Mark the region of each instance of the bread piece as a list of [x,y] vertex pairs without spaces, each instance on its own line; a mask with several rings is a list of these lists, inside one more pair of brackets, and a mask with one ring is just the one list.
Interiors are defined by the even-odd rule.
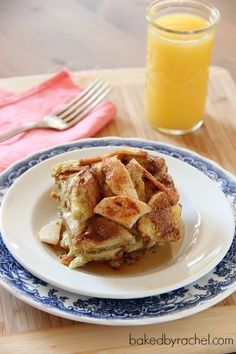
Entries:
[[81,159],[79,162],[80,166],[91,165],[98,162],[102,161],[105,158],[116,156],[118,159],[122,160],[122,163],[126,158],[127,162],[131,160],[131,159],[135,157],[140,158],[146,158],[148,154],[147,153],[146,151],[130,148],[121,148],[123,149],[116,150],[112,152],[101,156],[90,158],[85,159]]
[[144,203],[138,200],[125,196],[114,196],[116,197],[105,198],[94,208],[94,212],[103,216],[124,226],[130,229],[140,217],[147,213],[151,211],[151,207]]
[[86,230],[88,222],[88,220],[81,222],[77,219],[74,218],[71,212],[67,212],[62,215],[64,223],[64,224],[70,235],[72,237],[76,236],[82,233]]
[[97,182],[90,171],[85,171],[79,175],[75,185],[71,192],[70,199],[70,207],[73,218],[79,220],[80,222],[84,222],[94,215],[93,210],[100,198],[99,187]]
[[94,252],[99,251],[99,253],[101,249],[107,249],[135,243],[135,237],[126,229],[122,226],[116,223],[101,216],[93,216],[89,221],[88,227],[84,233],[77,236],[74,240],[74,245],[76,249],[82,252]]
[[83,223],[88,219],[93,216],[93,210],[95,206],[100,200],[100,195],[99,186],[97,182],[90,171],[86,169],[79,172],[71,174],[66,180],[57,180],[58,194],[60,199],[59,208],[60,212],[62,215],[68,212],[72,213],[71,214],[71,218]]
[[114,195],[107,184],[105,179],[105,175],[102,169],[102,162],[98,162],[94,164],[93,164],[91,168],[91,171],[93,175],[98,182],[100,190],[101,196],[101,198],[106,197],[110,197]]
[[141,217],[138,221],[137,225],[137,229],[143,236],[147,236],[151,239],[156,242],[177,241],[180,237],[180,224],[181,206],[178,204],[172,206],[170,201],[167,195],[163,192],[157,192],[150,200],[148,204],[152,209],[150,213]]
[[58,244],[60,237],[62,223],[62,219],[56,219],[58,220],[51,221],[45,225],[41,228],[38,234],[38,236],[40,240],[41,241],[49,244],[56,245]]
[[71,174],[82,170],[84,167],[80,165],[79,161],[75,160],[69,160],[64,162],[56,164],[53,168],[52,172],[52,176],[55,177],[67,173],[67,174]]
[[147,200],[145,189],[145,184],[143,179],[144,173],[142,166],[134,159],[132,159],[126,166],[127,169],[129,173],[134,186],[138,195],[139,200],[146,202]]
[[82,267],[83,266],[87,263],[93,261],[101,261],[114,260],[114,261],[118,259],[122,256],[122,247],[116,247],[111,249],[105,250],[101,250],[98,252],[84,253],[80,253],[73,259],[72,259],[68,257],[61,258],[61,262],[64,263],[66,259],[68,263],[69,260],[69,267],[72,268]]
[[102,169],[105,175],[105,181],[114,195],[121,195],[128,196],[131,198],[138,199],[138,196],[136,191],[129,174],[127,170],[123,164],[115,157],[111,157],[109,158],[105,158],[102,162]]

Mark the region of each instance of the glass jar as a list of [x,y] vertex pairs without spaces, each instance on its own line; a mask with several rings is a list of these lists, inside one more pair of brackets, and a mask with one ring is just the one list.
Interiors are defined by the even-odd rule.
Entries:
[[145,108],[147,118],[153,128],[165,133],[178,135],[194,131],[202,125],[208,84],[209,69],[216,25],[220,18],[219,11],[213,6],[202,1],[196,0],[188,0],[184,1],[172,0],[158,0],[151,3],[147,9],[148,32],[147,47],[146,83],[145,92]]

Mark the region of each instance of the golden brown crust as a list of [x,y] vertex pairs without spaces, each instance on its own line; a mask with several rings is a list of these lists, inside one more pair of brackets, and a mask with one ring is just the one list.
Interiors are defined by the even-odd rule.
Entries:
[[79,162],[80,166],[92,165],[93,164],[99,162],[101,162],[103,158],[104,157],[101,156],[97,157],[89,158],[85,159],[81,159]]
[[140,200],[144,202],[148,201],[145,188],[143,168],[142,167],[135,159],[133,159],[126,165],[126,169],[127,169],[129,173],[134,186],[137,192],[139,200]]
[[154,177],[153,177],[151,173],[146,170],[144,170],[144,174],[145,178],[146,178],[152,182],[159,190],[164,192],[171,202],[173,206],[174,205],[179,201],[179,195],[175,189],[166,187],[166,186]]
[[[157,242],[170,241],[177,241],[180,237],[180,231],[178,221],[175,217],[172,202],[164,192],[159,192],[154,195],[148,203],[152,210],[148,215],[145,215],[141,218],[139,220],[137,224],[138,231],[144,236],[148,236],[153,240]],[[181,212],[181,208],[179,205],[180,210]]]
[[53,168],[52,172],[52,176],[55,177],[59,176],[60,175],[69,174],[81,171],[83,168],[77,160],[68,160],[68,161],[61,163],[56,164]]
[[104,173],[105,177],[105,181],[108,186],[113,194],[116,195],[121,195],[128,196],[132,198],[138,199],[138,196],[136,191],[129,174],[127,170],[123,164],[115,157],[111,157],[103,159],[102,164],[102,170]]
[[116,150],[110,153],[102,155],[103,156],[93,157],[94,158],[81,159],[79,162],[80,166],[90,165],[101,161],[106,158],[116,156],[121,160],[122,160],[128,157],[128,155],[131,160],[134,157],[145,157],[147,156],[147,152],[146,151],[133,149],[128,148],[124,148],[122,149]]
[[93,210],[96,205],[100,199],[100,192],[98,183],[89,169],[84,169],[79,172],[73,173],[69,175],[66,180],[61,180],[61,175],[57,177],[57,182],[58,192],[60,199],[59,209],[62,215],[65,213],[70,212],[72,213],[72,217],[80,222],[84,222],[88,219],[94,215]]
[[148,155],[146,151],[128,148],[124,148],[102,156],[76,161],[67,161],[56,165],[53,170],[53,174],[57,188],[51,195],[59,201],[59,209],[63,222],[64,231],[60,243],[67,253],[61,256],[61,262],[73,268],[82,266],[88,262],[107,260],[113,267],[118,267],[123,263],[131,263],[140,259],[145,251],[160,242],[175,241],[180,237],[179,224],[181,208],[178,203],[179,197],[172,179],[168,174],[165,160],[161,157]]
[[74,244],[78,250],[81,250],[85,252],[94,252],[100,249],[108,249],[114,247],[120,246],[135,242],[134,236],[130,232],[120,225],[104,217],[96,215],[90,219],[90,221],[86,230],[83,234],[78,235],[74,240]]
[[130,229],[139,218],[143,215],[151,211],[151,208],[147,204],[135,199],[125,196],[117,196],[113,197],[107,198],[102,199],[100,203],[94,208],[94,212],[101,215],[122,225]]
[[[130,170],[130,166],[136,169],[139,173],[140,177],[145,178],[151,182],[157,189],[166,193],[172,202],[172,205],[176,204],[179,200],[179,196],[173,184],[168,181],[168,186],[165,185],[161,182],[155,177],[146,169],[142,166],[137,161],[133,160],[131,160],[129,164],[127,166],[128,170]],[[160,163],[162,169],[163,167],[163,159],[157,159],[159,160],[154,160],[151,162],[155,161],[156,165],[155,166],[159,163]],[[141,184],[139,181],[138,187],[141,188]],[[142,198],[144,198],[143,193],[144,193],[142,190]]]

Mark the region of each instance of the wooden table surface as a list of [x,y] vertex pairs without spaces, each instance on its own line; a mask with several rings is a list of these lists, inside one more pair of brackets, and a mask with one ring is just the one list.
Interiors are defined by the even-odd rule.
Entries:
[[[43,353],[47,354],[56,353],[100,353],[108,354],[112,352],[116,354],[133,353],[157,353],[157,346],[133,347],[128,344],[130,332],[137,337],[145,333],[149,336],[159,337],[163,333],[170,337],[191,337],[196,333],[200,338],[210,332],[211,337],[230,337],[234,339],[234,345],[214,346],[195,345],[191,346],[178,345],[173,348],[173,353],[228,353],[236,352],[236,293],[230,296],[212,308],[193,316],[176,321],[158,325],[135,327],[114,327],[98,326],[78,323],[50,315],[25,304],[11,295],[3,287],[0,291],[0,331],[2,335],[0,339],[0,350],[2,354],[21,353]],[[211,69],[209,92],[207,103],[205,124],[196,132],[180,137],[163,135],[153,130],[146,122],[144,118],[143,96],[144,82],[144,69],[123,69],[94,72],[87,71],[73,74],[75,81],[82,85],[98,75],[110,81],[114,88],[110,97],[115,103],[118,109],[117,119],[102,130],[97,136],[116,136],[148,138],[157,141],[162,141],[191,149],[215,161],[232,173],[236,175],[236,165],[235,161],[236,149],[235,139],[236,135],[236,88],[231,76],[227,70],[219,67]],[[40,76],[23,77],[0,80],[0,87],[18,92],[22,91],[38,83],[47,76]],[[165,353],[171,351],[169,346],[158,346],[158,352]]]
[[[47,73],[55,71],[59,67],[65,65],[73,70],[96,69],[145,66],[146,38],[145,8],[151,0],[40,0],[0,0],[0,41],[1,45],[0,66],[0,77],[5,77]],[[213,64],[227,68],[236,80],[236,48],[235,44],[236,32],[236,0],[211,0],[221,11],[222,19],[217,34],[213,59]]]
[[[51,73],[65,65],[73,70],[91,70],[110,68],[145,66],[146,36],[145,9],[150,0],[0,0],[0,40],[1,44],[0,67],[0,77],[5,79],[0,80],[0,87],[19,92],[41,81],[44,77],[38,76],[20,78],[14,76]],[[158,352],[189,353],[228,353],[236,352],[236,294],[232,295],[216,306],[199,314],[180,320],[164,324],[137,328],[97,326],[73,322],[50,315],[30,307],[0,288],[0,352],[4,354],[51,353],[123,354],[128,353],[157,353],[157,346],[134,347],[128,346],[128,336],[130,332],[137,337],[146,333],[150,336],[159,337],[163,332],[170,337],[189,337],[196,333],[200,337],[210,333],[212,337],[234,337],[234,345],[226,346],[175,346],[172,350],[167,346],[158,346]],[[236,151],[236,91],[232,76],[236,81],[236,0],[210,0],[221,10],[222,20],[217,32],[212,64],[225,67],[229,72],[220,68],[212,70],[207,108],[207,120],[203,127],[195,133],[181,137],[170,137],[157,133],[148,126],[143,118],[143,72],[135,69],[127,70],[106,71],[101,74],[115,86],[111,97],[119,108],[117,120],[105,128],[98,136],[116,135],[123,136],[134,136],[167,142],[191,149],[214,160],[236,175],[235,155]],[[88,77],[98,74],[86,72],[74,75],[78,83],[85,83]]]

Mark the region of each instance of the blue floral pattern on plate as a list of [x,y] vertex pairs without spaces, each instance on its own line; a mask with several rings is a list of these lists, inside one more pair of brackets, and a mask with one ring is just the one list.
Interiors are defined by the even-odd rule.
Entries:
[[[81,296],[73,294],[52,286],[34,276],[26,270],[14,259],[5,246],[0,234],[0,284],[24,301],[36,307],[59,316],[65,317],[80,321],[108,324],[135,324],[156,323],[183,317],[202,310],[216,303],[233,292],[236,288],[236,229],[234,239],[228,252],[221,262],[210,272],[199,280],[189,285],[168,293],[139,299],[120,300],[116,299],[105,299]],[[0,177],[0,204],[6,192],[16,179],[37,163],[59,154],[77,149],[94,148],[104,146],[126,146],[154,151],[172,156],[193,166],[204,173],[212,180],[217,183],[232,205],[236,220],[236,182],[234,177],[214,163],[190,151],[165,144],[136,139],[103,138],[105,139],[85,139],[78,142],[63,145],[39,152],[15,164],[4,172]]]

